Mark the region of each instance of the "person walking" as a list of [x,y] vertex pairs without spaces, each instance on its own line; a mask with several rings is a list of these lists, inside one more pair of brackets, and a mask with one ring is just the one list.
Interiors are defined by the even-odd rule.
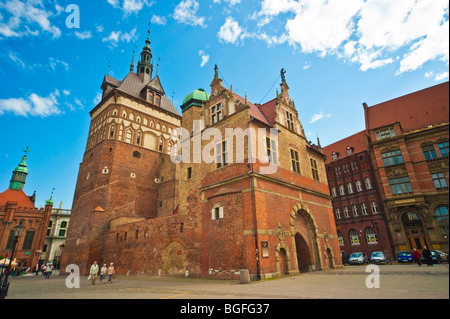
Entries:
[[108,283],[112,283],[112,279],[115,273],[115,269],[113,264],[112,262],[108,268],[107,273],[109,277]]
[[94,261],[94,262],[90,269],[91,285],[95,285],[96,280],[98,275],[99,269],[99,265],[98,267],[97,261]]
[[431,251],[426,247],[428,246],[424,246],[424,248],[422,252],[423,258],[424,256],[425,261],[427,264],[427,266],[433,266],[432,257]]
[[413,255],[414,260],[420,267],[421,265],[421,260],[422,254],[419,253],[416,248],[414,248]]
[[52,271],[52,267],[51,265],[47,265],[45,269],[45,279],[49,279]]
[[105,282],[106,275],[108,268],[106,264],[107,263],[103,264],[103,266],[100,271],[100,282],[101,284],[103,280],[105,285],[106,281]]

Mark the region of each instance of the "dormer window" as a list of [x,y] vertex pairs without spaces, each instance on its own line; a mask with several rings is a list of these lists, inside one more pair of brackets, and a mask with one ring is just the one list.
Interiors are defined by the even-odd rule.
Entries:
[[153,100],[154,96],[152,91],[151,93],[150,90],[147,95],[147,100],[148,102],[153,104]]
[[337,160],[339,156],[339,153],[335,152],[333,152],[332,155],[333,160]]
[[347,155],[352,155],[353,153],[353,148],[349,146],[345,149],[347,150]]
[[155,104],[156,106],[160,106],[161,97],[159,95],[155,95]]

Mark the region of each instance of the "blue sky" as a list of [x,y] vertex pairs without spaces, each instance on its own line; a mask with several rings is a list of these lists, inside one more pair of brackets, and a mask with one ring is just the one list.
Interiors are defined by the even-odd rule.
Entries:
[[[151,44],[155,69],[159,59],[159,74],[166,93],[178,109],[186,95],[199,87],[208,90],[214,75],[214,64],[218,65],[225,86],[233,85],[233,90],[244,97],[246,91],[252,103],[264,103],[274,98],[280,83],[280,69],[286,68],[286,79],[308,139],[315,142],[319,136],[323,147],[364,129],[363,102],[373,105],[447,81],[449,74],[449,5],[447,0],[177,0],[170,1],[152,0],[0,0],[0,192],[7,190],[12,171],[20,161],[26,146],[30,147],[28,158],[29,175],[24,190],[30,195],[37,190],[36,206],[44,205],[55,186],[54,199],[56,206],[62,200],[64,208],[71,208],[79,166],[85,149],[90,121],[89,112],[98,101],[102,81],[109,68],[109,74],[121,81],[128,73],[133,50],[139,55],[147,35],[148,25],[151,20]],[[79,28],[70,28],[74,11],[65,9],[73,3],[79,7]]]

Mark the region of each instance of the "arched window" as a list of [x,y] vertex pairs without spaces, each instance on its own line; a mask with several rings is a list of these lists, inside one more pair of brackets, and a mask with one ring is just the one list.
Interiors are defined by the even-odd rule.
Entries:
[[442,236],[446,239],[448,238],[449,230],[449,220],[448,207],[446,206],[440,206],[435,210],[435,214],[437,222],[441,230]]
[[345,245],[344,241],[344,237],[341,232],[337,231],[339,232],[337,232],[339,245]]
[[352,209],[354,217],[357,217],[358,215],[358,210],[356,205],[352,205]]
[[345,195],[344,186],[343,185],[339,185],[339,189],[340,195]]
[[335,189],[334,185],[331,189],[331,192],[333,197],[337,197],[336,187]]
[[422,222],[420,216],[417,214],[413,212],[406,212],[402,217],[402,221],[404,226],[407,227],[418,227],[422,226]]
[[372,201],[371,204],[372,212],[373,214],[377,214],[378,212],[377,206],[375,201]]
[[342,218],[341,213],[339,208],[337,208],[336,211],[336,217],[337,219],[341,219]]
[[115,124],[111,125],[110,130],[109,138],[114,138],[115,134],[115,125],[113,125]]
[[362,184],[360,180],[359,180],[357,181],[356,182],[356,188],[358,192],[362,191],[363,190],[362,188]]
[[349,213],[348,207],[346,205],[344,208],[344,214],[346,218],[350,218]]
[[376,234],[373,228],[369,227],[368,227],[365,232],[366,238],[368,244],[375,244],[377,243],[377,239]]
[[369,189],[367,190],[372,189],[372,185],[371,181],[369,177],[368,176],[365,180],[366,188]]
[[354,229],[351,229],[349,233],[349,235],[350,241],[352,245],[359,245],[360,243],[358,232]]
[[351,194],[353,194],[353,186],[351,182],[347,184],[348,189],[348,193]]
[[366,204],[364,203],[362,203],[361,206],[362,214],[364,215],[368,215],[367,208]]

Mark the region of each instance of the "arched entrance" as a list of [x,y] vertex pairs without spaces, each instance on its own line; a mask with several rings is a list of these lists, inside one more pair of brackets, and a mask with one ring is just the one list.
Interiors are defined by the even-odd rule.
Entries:
[[413,212],[406,212],[402,217],[402,221],[407,241],[410,248],[412,250],[415,248],[419,250],[422,250],[424,246],[428,246],[426,239],[425,232],[422,222],[421,217],[417,214]]
[[309,248],[305,240],[301,234],[296,232],[295,237],[295,241],[297,253],[297,257],[298,265],[300,273],[308,272],[311,271],[311,253]]

